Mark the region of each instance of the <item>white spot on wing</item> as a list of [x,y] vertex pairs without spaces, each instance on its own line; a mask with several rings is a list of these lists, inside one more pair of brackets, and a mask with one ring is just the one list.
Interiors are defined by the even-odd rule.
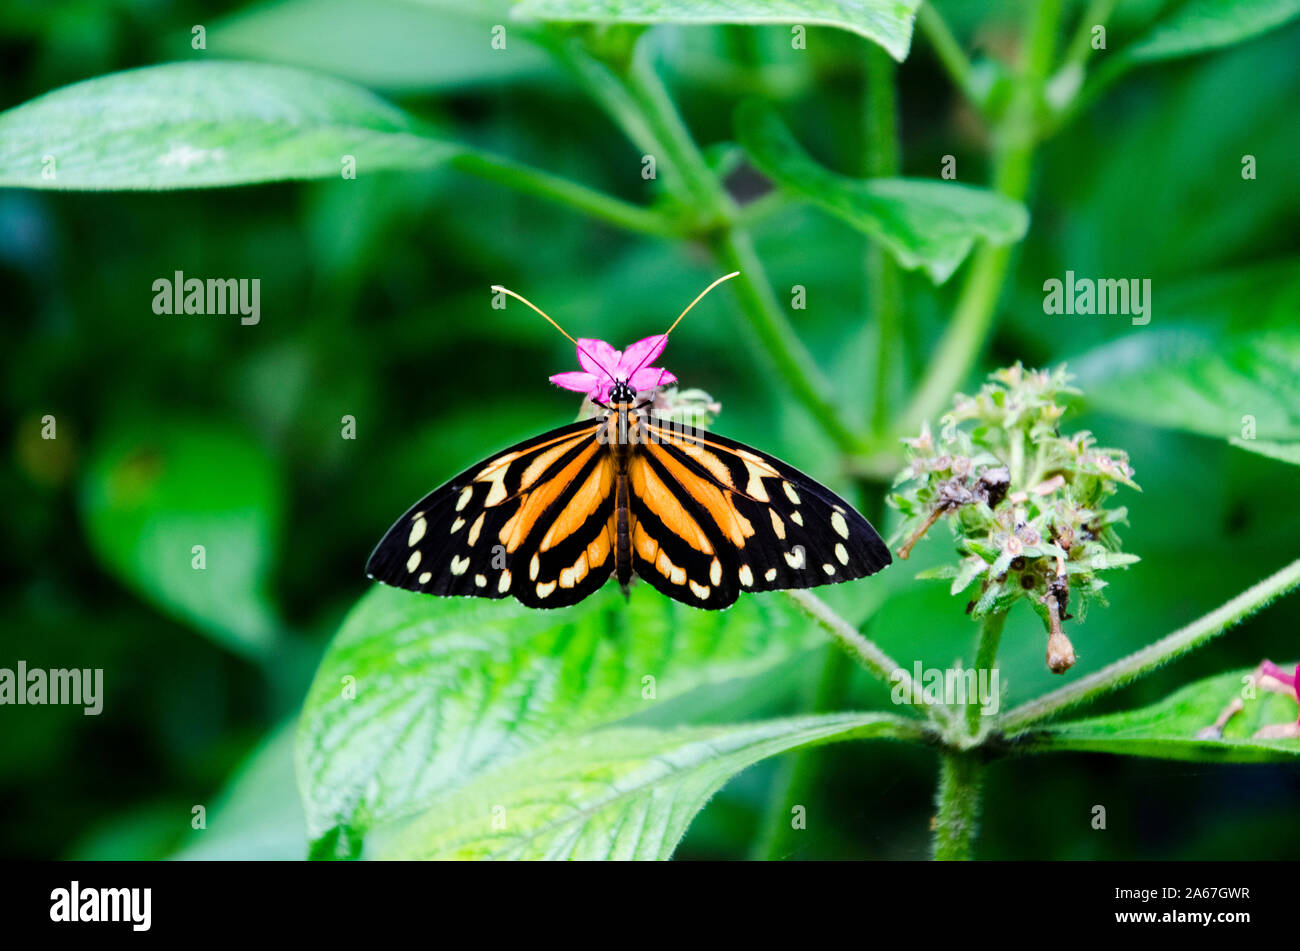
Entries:
[[414,572],[421,560],[421,552],[417,549],[410,554],[407,563],[407,568],[408,572]]
[[842,564],[847,565],[849,561],[849,555],[844,545],[840,543],[837,543],[835,549],[835,554],[837,558]]
[[424,536],[427,529],[427,522],[423,517],[417,516],[412,524],[408,540],[408,546],[415,546]]
[[750,566],[746,564],[741,566],[738,573],[742,585],[749,587],[753,585],[754,579]]
[[794,569],[800,569],[804,567],[806,562],[805,548],[797,546],[790,552],[786,553],[784,557],[789,566]]
[[849,537],[849,531],[845,517],[838,511],[834,511],[831,516],[831,524],[837,534],[846,539]]

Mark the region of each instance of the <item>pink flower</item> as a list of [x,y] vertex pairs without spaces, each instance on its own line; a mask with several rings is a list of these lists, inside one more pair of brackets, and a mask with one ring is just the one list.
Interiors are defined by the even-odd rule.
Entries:
[[645,366],[660,355],[667,343],[667,335],[660,334],[637,341],[621,352],[605,341],[588,338],[578,338],[577,356],[583,370],[563,373],[551,376],[550,381],[560,387],[585,394],[591,399],[603,402],[608,400],[610,391],[616,382],[627,382],[634,391],[646,391],[677,381],[675,375],[665,369]]

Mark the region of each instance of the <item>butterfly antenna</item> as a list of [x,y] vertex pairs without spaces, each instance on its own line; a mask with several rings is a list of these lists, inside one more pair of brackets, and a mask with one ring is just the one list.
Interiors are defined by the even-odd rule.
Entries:
[[[719,285],[739,275],[740,271],[735,271],[716,279],[698,295],[683,311],[662,336],[668,337],[676,327],[691,309],[711,291]],[[640,369],[651,358],[648,356],[633,372]]]
[[574,344],[578,351],[584,354],[613,381],[613,376],[574,338],[547,314],[530,301],[513,291],[500,285],[492,285],[490,290],[506,294],[518,300],[537,313],[560,332],[567,339]]

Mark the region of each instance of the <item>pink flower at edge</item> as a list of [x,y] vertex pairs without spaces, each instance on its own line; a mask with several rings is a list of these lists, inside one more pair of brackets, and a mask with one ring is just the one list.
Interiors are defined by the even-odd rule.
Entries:
[[606,401],[615,382],[627,382],[635,392],[647,391],[676,381],[676,376],[662,367],[641,366],[659,357],[667,343],[667,335],[657,335],[634,342],[621,352],[605,341],[592,338],[579,338],[578,343],[578,360],[583,369],[549,376],[550,382],[565,389],[583,393],[593,400]]

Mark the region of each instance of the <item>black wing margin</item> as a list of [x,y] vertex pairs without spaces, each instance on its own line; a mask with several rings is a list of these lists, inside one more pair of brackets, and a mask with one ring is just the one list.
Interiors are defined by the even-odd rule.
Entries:
[[593,554],[599,553],[604,526],[595,510],[613,508],[592,494],[591,480],[597,478],[607,450],[595,437],[601,422],[597,419],[576,422],[514,445],[465,471],[421,499],[393,524],[368,558],[366,575],[383,583],[408,590],[444,596],[463,595],[502,599],[510,594],[533,607],[557,607],[577,602],[603,583],[612,569],[612,556],[578,576],[576,571],[563,576],[570,584],[560,585],[562,566],[555,564],[553,577],[529,570],[535,554],[540,561],[581,554],[570,550],[579,543],[566,535],[553,549],[541,550],[549,526],[576,496],[593,510],[590,518],[576,520],[577,527],[570,534],[593,542]]

